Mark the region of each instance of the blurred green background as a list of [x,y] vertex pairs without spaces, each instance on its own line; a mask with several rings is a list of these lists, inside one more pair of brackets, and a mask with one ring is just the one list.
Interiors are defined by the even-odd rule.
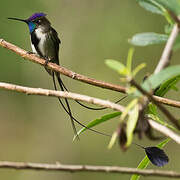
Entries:
[[[7,17],[12,17],[27,18],[35,12],[44,12],[48,14],[48,18],[57,31],[62,42],[60,52],[60,63],[64,66],[76,72],[98,79],[119,84],[119,76],[113,71],[104,65],[104,59],[111,58],[125,62],[128,50],[131,46],[128,41],[135,33],[146,32],[152,32],[163,33],[165,21],[163,17],[156,15],[150,13],[141,8],[135,1],[130,0],[122,1],[116,0],[112,1],[106,0],[95,1],[69,0],[36,0],[27,1],[23,0],[15,1],[7,0],[1,2],[0,11],[0,37],[29,51],[31,50],[30,46],[28,26],[23,23],[7,20]],[[69,118],[59,105],[57,99],[37,96],[31,96],[0,90],[0,160],[51,163],[59,162],[66,164],[83,164],[106,165],[112,165],[136,167],[144,156],[144,152],[137,147],[132,145],[126,153],[122,152],[117,144],[110,150],[107,149],[109,138],[90,132],[83,134],[80,141],[72,142],[73,134]],[[0,81],[12,83],[26,86],[53,89],[53,84],[51,78],[42,67],[27,61],[6,49],[0,48]],[[34,179],[39,180],[52,180],[61,179],[65,180],[100,179],[106,180],[129,179],[130,175],[113,174],[79,173],[46,172],[30,171],[19,171],[0,169],[0,179],[9,180],[30,180]],[[164,45],[157,45],[143,48],[135,47],[134,66],[142,62],[147,62],[147,67],[138,76],[140,82],[147,72],[152,72],[158,61],[162,52]],[[114,101],[123,96],[123,94],[95,87],[64,77],[63,78],[65,83],[71,91]],[[71,101],[73,113],[82,123],[87,124],[89,121],[113,111],[109,110],[101,112],[90,111],[83,108]],[[177,144],[171,142],[164,148],[170,158],[170,163],[161,169],[178,170],[180,165],[179,148]],[[105,132],[110,134],[117,128],[118,118],[97,127],[99,131]],[[159,142],[148,141],[145,137],[140,141],[135,137],[135,141],[145,146],[155,145]],[[173,56],[172,60],[172,64],[177,64],[180,53],[176,52]],[[176,99],[180,97],[178,92],[168,93],[168,97]],[[177,109],[170,108],[177,117],[180,115]],[[163,179],[165,178],[146,177],[141,179]],[[150,164],[149,168],[159,169]],[[122,102],[127,104],[127,99]]]

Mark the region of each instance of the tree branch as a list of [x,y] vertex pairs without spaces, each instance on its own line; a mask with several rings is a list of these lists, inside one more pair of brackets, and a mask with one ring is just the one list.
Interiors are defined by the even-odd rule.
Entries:
[[175,133],[171,130],[163,125],[160,124],[154,121],[155,120],[148,119],[148,121],[152,128],[160,132],[166,136],[171,138],[172,139],[177,143],[180,144],[180,136],[179,135]]
[[0,164],[0,168],[12,169],[21,170],[27,170],[50,171],[69,172],[73,173],[78,172],[85,172],[108,173],[112,173],[131,174],[135,174],[145,176],[152,176],[165,177],[178,178],[180,177],[180,173],[173,171],[167,171],[148,169],[150,170],[139,170],[135,168],[124,167],[112,166],[104,166],[84,165],[64,165],[59,163],[53,164],[36,163],[24,162],[15,162],[1,161]]
[[162,55],[158,64],[154,72],[155,74],[159,72],[167,66],[169,65],[171,57],[173,45],[179,33],[179,28],[177,24],[175,24],[172,30],[167,42],[162,54]]
[[180,108],[180,101],[177,101],[169,99],[162,97],[157,96],[153,96],[156,101],[165,105],[169,105],[168,106]]
[[[75,100],[83,101],[89,103],[97,105],[104,107],[110,108],[115,110],[123,112],[124,111],[124,107],[120,105],[116,104],[106,100],[103,100],[96,98],[84,95],[82,95],[74,93],[61,91],[57,91],[39,88],[33,88],[21,86],[16,85],[7,83],[0,82],[0,89],[4,89],[17,92],[24,93],[28,95],[36,95],[45,96],[56,97],[67,98]],[[170,137],[176,142],[180,144],[180,139],[179,135],[169,130],[164,130],[162,131],[163,128],[156,128],[163,125],[156,126],[155,123],[157,124],[159,123],[154,122],[154,125],[153,122],[151,123],[150,123],[152,127],[164,134],[168,137]],[[169,128],[164,127],[167,129]]]
[[[154,72],[155,74],[160,72],[162,70],[167,66],[169,65],[172,53],[172,51],[173,45],[178,35],[180,30],[178,24],[175,24],[173,28],[166,44],[161,57],[157,66],[156,67]],[[158,107],[166,116],[173,124],[175,124],[178,129],[180,129],[180,125],[177,119],[164,107],[160,104],[161,99],[162,100],[164,101],[166,99],[162,98],[164,99],[154,96],[150,93],[145,90],[139,85],[133,80],[135,79],[130,79],[129,81],[131,85],[135,86],[140,92],[148,98],[149,99],[145,99],[142,106],[142,109],[145,109],[150,101],[152,101],[155,105],[159,106]]]
[[132,79],[130,82],[130,84],[134,86],[144,95],[150,100],[148,101],[152,101],[155,105],[159,106],[158,107],[166,116],[173,124],[175,124],[178,129],[180,129],[180,125],[177,119],[175,118],[174,117],[169,111],[158,102],[156,100],[150,93],[146,91],[140,86]]
[[[126,89],[125,87],[109,83],[91,78],[85,76],[74,72],[67,69],[61,66],[59,66],[53,63],[49,63],[47,64],[48,68],[49,68],[66,76],[85,83],[99,87],[115,91],[123,93],[126,93]],[[43,65],[45,64],[45,60],[33,54],[28,54],[28,52],[6,41],[2,39],[0,39],[0,46],[1,46],[10,50],[14,52],[22,57],[27,59],[33,62],[38,64]],[[156,96],[154,96],[157,102],[170,106],[180,108],[180,102],[178,101],[173,100]]]
[[124,107],[118,104],[116,104],[106,100],[103,100],[96,98],[84,95],[82,95],[65,91],[60,91],[50,90],[39,88],[33,88],[20,86],[12,84],[0,82],[0,89],[4,89],[19,92],[24,93],[28,95],[36,95],[47,96],[58,97],[71,99],[75,100],[82,101],[93,104],[109,108],[122,112],[124,111]]
[[[126,92],[126,88],[121,86],[109,83],[91,78],[89,78],[85,76],[71,71],[61,66],[59,66],[56,64],[49,62],[46,66],[56,72],[58,72],[64,75],[74,79],[77,80],[84,82],[88,84],[89,84],[100,87],[124,93]],[[30,54],[26,51],[6,41],[2,39],[0,39],[0,44],[1,46],[10,50],[14,52],[24,58],[29,60],[33,62],[41,65],[45,65],[45,60],[33,54]]]

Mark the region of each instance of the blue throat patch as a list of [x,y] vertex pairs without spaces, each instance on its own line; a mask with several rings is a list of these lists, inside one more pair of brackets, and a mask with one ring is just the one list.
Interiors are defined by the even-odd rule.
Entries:
[[29,26],[30,33],[32,33],[36,27],[36,24],[32,22],[28,22],[28,26]]

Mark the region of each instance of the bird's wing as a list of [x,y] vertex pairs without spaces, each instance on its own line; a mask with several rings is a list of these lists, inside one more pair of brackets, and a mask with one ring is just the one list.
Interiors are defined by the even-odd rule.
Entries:
[[[50,35],[52,39],[54,48],[55,48],[56,56],[56,58],[59,59],[59,50],[59,46],[61,43],[60,38],[59,40],[58,34],[55,29],[51,28]],[[55,63],[59,64],[59,62],[59,60],[58,61],[58,62]]]

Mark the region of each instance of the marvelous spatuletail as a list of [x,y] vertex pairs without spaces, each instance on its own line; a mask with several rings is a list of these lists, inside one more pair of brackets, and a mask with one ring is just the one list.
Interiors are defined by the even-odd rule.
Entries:
[[[55,82],[55,77],[57,78],[59,85],[62,91],[68,91],[68,90],[62,81],[62,80],[59,73],[55,72],[54,72],[50,69],[48,69],[47,64],[49,62],[55,63],[59,66],[59,47],[61,43],[61,42],[56,31],[51,25],[50,21],[46,18],[46,14],[42,13],[36,13],[27,19],[11,18],[7,18],[9,19],[24,22],[28,25],[30,33],[31,45],[33,53],[37,54],[38,55],[46,60],[45,67],[46,71],[53,77],[53,81],[55,90],[57,90],[56,81]],[[77,120],[72,114],[70,106],[68,101],[65,97],[65,105],[63,102],[60,98],[58,98],[60,103],[61,104],[63,108],[69,116],[71,120],[72,125],[74,132],[75,135],[77,135],[77,131],[75,126],[74,121],[80,125],[90,130],[103,135],[107,135],[101,132],[88,128]],[[84,107],[89,108],[87,109],[99,110],[106,109],[104,108],[92,108],[87,106],[77,101],[75,101]]]

